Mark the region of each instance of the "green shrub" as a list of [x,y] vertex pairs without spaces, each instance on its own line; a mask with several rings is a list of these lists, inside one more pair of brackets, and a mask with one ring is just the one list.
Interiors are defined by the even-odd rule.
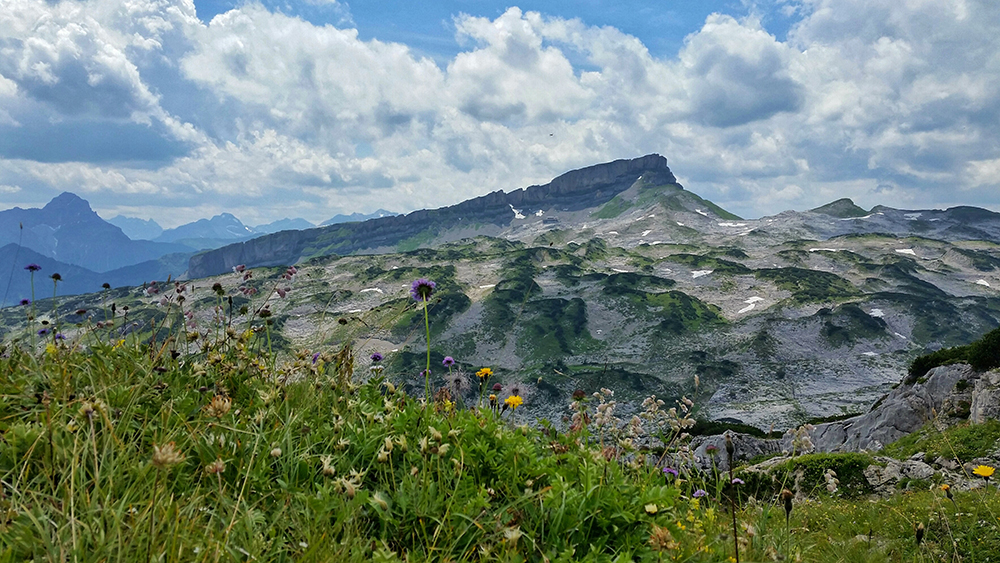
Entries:
[[973,368],[980,372],[986,371],[1000,367],[1000,327],[989,332],[977,341],[968,347],[968,361]]

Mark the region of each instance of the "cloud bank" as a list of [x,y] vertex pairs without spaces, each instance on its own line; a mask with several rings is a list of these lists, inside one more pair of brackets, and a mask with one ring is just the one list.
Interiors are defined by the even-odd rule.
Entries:
[[420,56],[404,44],[358,39],[345,3],[328,3],[342,14],[340,27],[319,26],[252,2],[203,23],[190,0],[10,1],[0,18],[0,207],[40,205],[63,190],[78,192],[108,217],[119,214],[154,218],[168,226],[229,210],[253,225],[292,215],[318,222],[337,213],[389,208],[401,211],[445,205],[492,191],[543,182],[569,169],[658,151],[687,187],[746,217],[812,207],[846,196],[865,206],[923,207],[968,204],[1000,208],[1000,5],[986,0],[811,0],[780,2],[781,8],[799,18],[781,41],[758,18],[713,14],[686,38],[676,58],[654,58],[641,40],[614,29],[512,8],[495,18],[457,15],[453,21],[460,52],[444,64]]

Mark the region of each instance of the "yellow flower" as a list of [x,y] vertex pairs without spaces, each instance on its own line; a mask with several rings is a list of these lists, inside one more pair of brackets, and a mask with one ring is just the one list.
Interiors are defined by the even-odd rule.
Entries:
[[486,367],[481,369],[475,375],[481,379],[485,379],[493,376],[493,372],[490,368]]
[[943,491],[949,491],[950,489],[950,485],[946,484],[942,484],[939,488]]
[[516,395],[511,395],[504,400],[505,404],[512,409],[516,409],[519,406],[523,404],[523,400],[520,396]]
[[646,513],[652,515],[657,513],[658,511],[658,507],[655,503],[645,504],[644,509]]
[[982,477],[987,479],[994,475],[995,469],[994,467],[983,465],[978,465],[973,471],[974,474]]

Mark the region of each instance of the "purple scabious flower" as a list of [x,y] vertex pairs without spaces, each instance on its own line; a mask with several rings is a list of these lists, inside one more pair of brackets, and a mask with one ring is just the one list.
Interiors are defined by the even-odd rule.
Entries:
[[66,336],[61,333],[57,333],[54,337],[55,340],[65,340]]
[[30,263],[24,267],[24,269],[30,271],[28,272],[33,272],[41,270],[41,268],[38,264],[32,263]]
[[707,496],[708,493],[703,489],[697,489],[697,490],[693,492],[692,497],[695,498],[701,498]]
[[432,374],[431,370],[422,370],[419,375],[421,377],[428,377]]
[[420,278],[412,282],[410,290],[410,294],[414,300],[428,302],[436,287],[436,283],[424,278]]
[[443,366],[447,367],[451,367],[455,365],[455,360],[450,356],[446,356],[443,360],[442,362]]
[[376,363],[377,363],[383,360],[383,355],[377,352],[374,352],[370,357],[371,362]]
[[674,476],[675,477],[679,476],[678,475],[678,471],[676,469],[669,467],[664,467],[662,472],[666,475],[669,474]]
[[31,304],[31,301],[28,299],[23,299],[20,301],[20,305],[22,306],[26,306]]
[[741,485],[746,483],[741,479],[737,477],[732,480],[732,484],[737,485]]
[[321,353],[317,352],[313,354],[312,359],[312,363],[315,364],[316,364],[320,356],[320,354]]
[[49,333],[49,329],[45,328],[42,328],[37,331],[37,334],[40,336],[44,336]]

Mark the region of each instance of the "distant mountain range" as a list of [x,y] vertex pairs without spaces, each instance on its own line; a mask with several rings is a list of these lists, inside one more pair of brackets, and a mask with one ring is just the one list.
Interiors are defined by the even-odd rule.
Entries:
[[353,213],[349,215],[339,214],[321,223],[321,226],[325,226],[342,223],[355,222],[362,222],[371,219],[393,216],[397,215],[397,214],[380,208],[374,212],[369,214]]

